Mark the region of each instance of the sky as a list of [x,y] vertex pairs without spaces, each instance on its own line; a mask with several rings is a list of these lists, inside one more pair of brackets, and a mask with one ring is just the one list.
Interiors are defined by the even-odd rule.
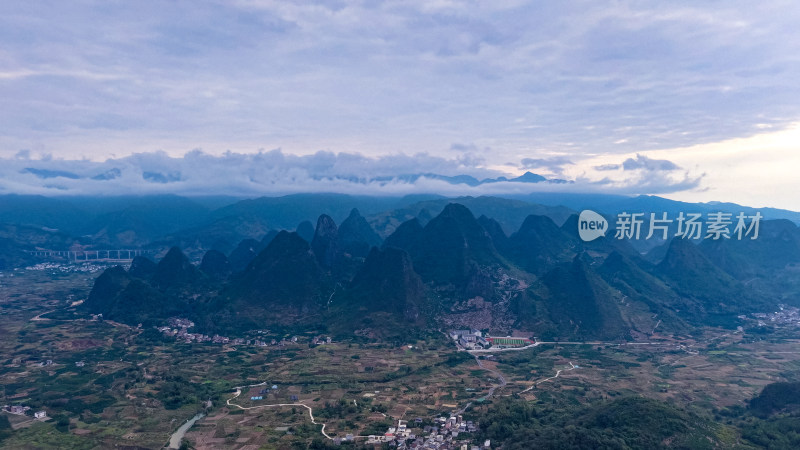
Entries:
[[[472,1],[444,0],[344,1],[136,1],[0,1],[0,193],[75,194],[154,193],[262,195],[322,191],[398,194],[430,191],[467,195],[542,190],[660,195],[687,201],[727,201],[800,210],[800,182],[794,171],[800,167],[800,58],[800,10],[792,1],[670,1]],[[427,177],[386,181],[387,177],[413,174],[468,175],[480,178],[521,176],[526,170],[568,183],[495,183],[472,187],[446,183]]]

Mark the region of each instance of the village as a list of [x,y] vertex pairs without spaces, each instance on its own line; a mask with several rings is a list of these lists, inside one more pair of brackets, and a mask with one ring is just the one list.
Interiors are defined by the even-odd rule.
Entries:
[[[757,319],[758,326],[777,325],[786,325],[800,327],[800,308],[783,305],[779,305],[779,310],[771,313],[754,313],[753,316]],[[738,316],[741,318],[746,318],[746,316]]]
[[[22,405],[5,405],[2,407],[2,411],[11,414],[22,416],[28,416],[31,409],[30,407]],[[49,418],[46,411],[43,410],[32,413],[35,420],[48,420]]]
[[[232,338],[215,334],[212,336],[200,333],[192,333],[187,330],[195,326],[193,321],[183,318],[173,318],[168,319],[168,325],[156,328],[163,335],[169,337],[173,337],[186,343],[208,343],[226,345],[236,345],[264,347],[271,346],[285,346],[291,344],[297,344],[299,339],[297,335],[287,339],[284,338],[280,340],[274,339],[269,340],[261,339]],[[324,336],[315,336],[309,341],[313,345],[332,344],[332,338]],[[263,330],[256,333],[261,334],[265,333]]]
[[[472,438],[463,439],[478,431],[478,425],[470,421],[465,421],[461,415],[446,417],[439,417],[433,420],[434,424],[422,426],[423,418],[415,418],[413,427],[405,420],[398,420],[396,426],[389,427],[383,436],[369,435],[365,444],[370,445],[386,444],[390,447],[401,449],[465,450],[491,449],[491,442],[487,439],[482,446],[472,445]],[[334,438],[334,445],[354,440],[353,435],[347,435],[344,439]],[[418,429],[422,427],[424,436],[417,436],[411,428]]]

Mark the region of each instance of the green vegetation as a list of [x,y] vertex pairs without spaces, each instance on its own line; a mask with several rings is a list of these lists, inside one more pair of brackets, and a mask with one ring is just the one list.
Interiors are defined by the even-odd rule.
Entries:
[[6,438],[12,435],[12,428],[7,416],[0,413],[0,444]]
[[635,448],[650,449],[671,447],[678,448],[712,448],[729,445],[724,427],[660,401],[637,397],[626,397],[618,399],[598,402],[587,405],[576,405],[566,402],[554,404],[532,404],[517,400],[503,400],[491,406],[486,414],[478,419],[484,424],[489,424],[480,432],[480,438],[491,439],[495,446],[500,444],[509,449],[553,448],[568,449],[603,448]]
[[778,382],[766,386],[759,395],[751,400],[749,407],[756,414],[760,416],[765,417],[781,411],[788,410],[792,412],[800,412],[800,382]]

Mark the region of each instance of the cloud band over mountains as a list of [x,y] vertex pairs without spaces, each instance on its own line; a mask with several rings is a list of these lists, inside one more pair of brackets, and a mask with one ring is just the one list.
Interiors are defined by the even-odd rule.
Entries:
[[[563,171],[558,164],[576,166],[572,161],[556,158],[522,160],[510,173],[489,167],[483,158],[467,153],[451,159],[423,153],[412,155],[399,154],[375,157],[352,153],[319,152],[309,155],[297,156],[277,149],[248,154],[229,152],[216,156],[195,149],[181,157],[173,157],[163,152],[138,153],[121,158],[114,158],[99,162],[82,159],[55,159],[48,155],[32,159],[30,152],[20,152],[13,158],[0,159],[0,193],[55,195],[106,195],[168,193],[184,195],[226,195],[243,196],[276,195],[306,192],[333,192],[368,195],[402,195],[416,193],[437,193],[447,195],[471,195],[521,193],[540,191],[602,192],[629,194],[658,194],[698,188],[702,177],[692,177],[670,161],[655,161],[639,155],[614,167],[602,168],[602,177],[593,177],[585,172],[571,179],[563,176]],[[520,171],[536,167],[544,169],[544,176],[528,172],[519,176]]]

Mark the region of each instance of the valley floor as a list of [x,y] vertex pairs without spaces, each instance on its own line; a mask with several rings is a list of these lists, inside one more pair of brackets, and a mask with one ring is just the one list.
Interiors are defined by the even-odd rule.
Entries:
[[[86,297],[94,274],[18,271],[0,276],[0,405],[23,405],[48,412],[49,421],[31,421],[32,417],[4,414],[13,429],[2,446],[46,448],[89,448],[128,445],[157,449],[167,445],[173,432],[198,413],[204,413],[184,435],[194,448],[293,448],[297,443],[323,445],[350,435],[361,445],[371,435],[382,436],[402,419],[415,436],[427,436],[425,427],[437,426],[436,418],[460,414],[477,424],[477,431],[460,433],[456,439],[482,444],[481,417],[493,403],[509,397],[543,405],[557,398],[579,404],[634,394],[668,402],[709,417],[723,410],[743,406],[767,384],[800,376],[800,341],[794,328],[765,329],[759,334],[709,328],[690,336],[655,336],[649,341],[623,344],[608,342],[541,342],[521,350],[460,352],[448,338],[436,334],[419,341],[378,343],[355,339],[312,346],[315,334],[299,335],[298,343],[265,347],[181,343],[156,331],[91,320],[74,312],[70,305]],[[288,339],[292,336],[276,335],[264,338]]]

